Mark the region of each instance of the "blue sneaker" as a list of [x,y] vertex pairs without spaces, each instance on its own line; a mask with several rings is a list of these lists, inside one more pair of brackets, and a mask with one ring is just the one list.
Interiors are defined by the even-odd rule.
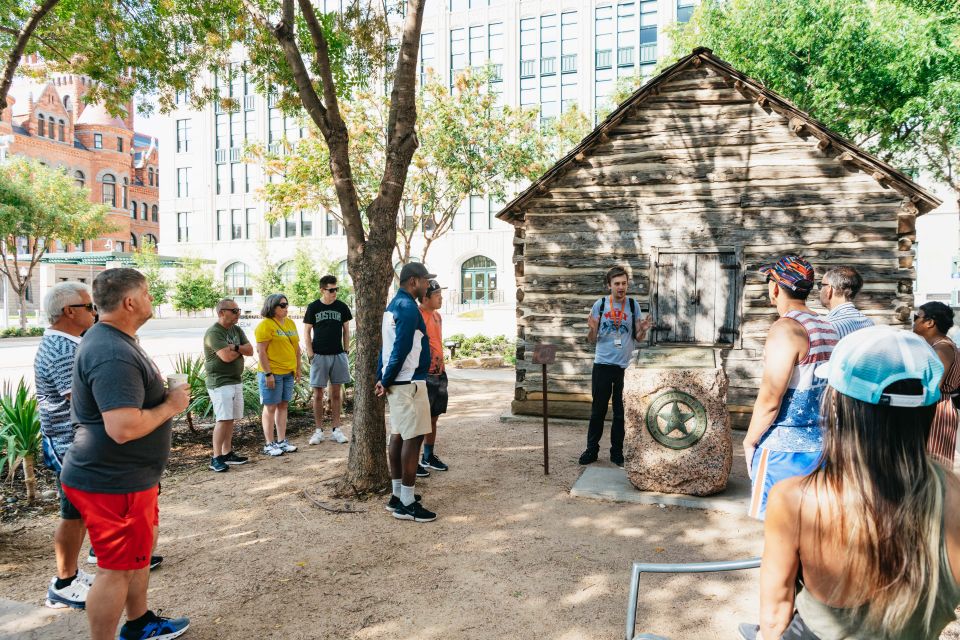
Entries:
[[132,627],[129,621],[120,629],[119,640],[167,640],[179,637],[189,629],[189,618],[174,619],[162,617],[148,610],[146,614],[146,621],[144,625],[136,629]]

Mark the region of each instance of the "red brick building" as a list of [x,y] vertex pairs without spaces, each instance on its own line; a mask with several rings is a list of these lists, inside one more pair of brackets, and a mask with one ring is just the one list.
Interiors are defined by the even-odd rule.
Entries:
[[[111,206],[109,218],[116,230],[102,237],[88,239],[77,245],[54,244],[34,271],[27,293],[27,311],[36,311],[47,288],[60,281],[77,280],[89,283],[106,266],[131,264],[131,251],[150,241],[156,246],[159,241],[159,159],[156,139],[133,131],[133,104],[128,105],[125,118],[111,116],[101,104],[85,104],[82,99],[92,85],[91,79],[70,75],[56,75],[45,81],[18,78],[10,89],[5,110],[0,118],[0,136],[13,136],[5,153],[34,158],[51,167],[61,168],[88,190],[91,202],[102,202]],[[8,309],[13,313],[15,296],[1,275],[0,294],[5,294]]]
[[20,78],[11,87],[7,106],[0,119],[0,135],[13,135],[13,141],[7,149],[7,154],[27,156],[64,170],[89,190],[91,202],[102,202],[112,207],[110,219],[117,231],[100,238],[86,240],[80,245],[51,247],[49,252],[128,252],[142,245],[147,239],[157,245],[159,230],[159,168],[158,148],[154,138],[133,132],[133,105],[128,105],[126,118],[111,116],[101,104],[84,105],[83,97],[93,81],[79,76],[59,75],[41,82]]

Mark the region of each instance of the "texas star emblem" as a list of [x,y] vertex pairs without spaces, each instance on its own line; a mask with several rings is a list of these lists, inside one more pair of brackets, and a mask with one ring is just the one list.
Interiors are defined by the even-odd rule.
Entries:
[[703,406],[696,398],[684,392],[673,390],[662,394],[653,400],[647,412],[646,421],[647,430],[656,441],[666,447],[678,450],[686,449],[700,440],[706,429],[706,412]]

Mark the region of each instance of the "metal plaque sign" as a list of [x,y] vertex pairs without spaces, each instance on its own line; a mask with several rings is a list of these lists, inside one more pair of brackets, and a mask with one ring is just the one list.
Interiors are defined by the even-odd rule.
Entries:
[[544,343],[536,344],[535,346],[532,359],[533,364],[547,365],[555,363],[557,349],[556,345]]
[[654,399],[647,412],[646,421],[647,430],[656,441],[666,447],[678,450],[689,448],[701,439],[705,432],[707,424],[706,410],[696,398],[685,392],[673,390],[662,394]]

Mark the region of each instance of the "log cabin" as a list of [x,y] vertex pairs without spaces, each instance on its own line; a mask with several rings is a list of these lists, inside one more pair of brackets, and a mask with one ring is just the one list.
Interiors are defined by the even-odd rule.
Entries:
[[[903,173],[854,145],[758,82],[742,74],[704,48],[699,48],[644,84],[555,165],[504,207],[497,217],[514,225],[514,259],[517,287],[517,365],[513,414],[542,413],[542,369],[530,361],[534,345],[543,342],[559,345],[557,363],[550,368],[547,392],[552,416],[588,418],[593,347],[587,341],[587,316],[592,303],[607,292],[603,275],[612,265],[624,265],[631,277],[630,294],[655,321],[642,350],[659,351],[675,348],[711,350],[729,377],[728,405],[734,426],[746,427],[760,378],[765,337],[777,313],[769,304],[765,280],[757,268],[787,253],[801,254],[813,263],[819,276],[834,265],[853,265],[866,282],[855,302],[878,323],[907,326],[913,306],[915,219],[941,202]],[[809,301],[818,309],[816,288]]]

